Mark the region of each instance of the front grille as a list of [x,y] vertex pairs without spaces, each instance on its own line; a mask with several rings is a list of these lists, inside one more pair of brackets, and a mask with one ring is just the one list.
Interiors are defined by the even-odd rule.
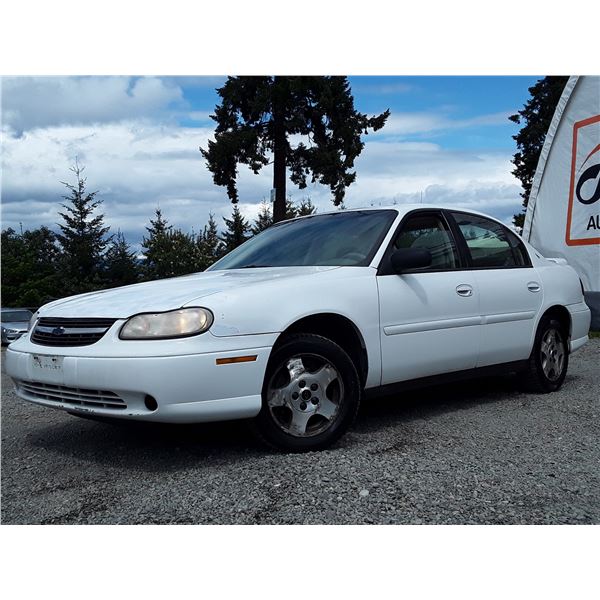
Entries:
[[32,342],[40,345],[49,346],[83,346],[93,344],[103,337],[108,330],[114,323],[117,319],[95,318],[40,318],[37,323],[31,337]]
[[27,395],[38,399],[56,402],[66,406],[72,405],[77,406],[85,406],[97,408],[120,409],[126,409],[128,404],[116,394],[110,391],[82,389],[42,383],[18,381],[17,385],[20,391]]

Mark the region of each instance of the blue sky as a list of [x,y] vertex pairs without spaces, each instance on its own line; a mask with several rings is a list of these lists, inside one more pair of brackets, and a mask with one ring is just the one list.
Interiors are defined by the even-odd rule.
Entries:
[[[393,112],[430,113],[439,113],[455,119],[466,119],[496,113],[512,114],[527,98],[527,89],[539,78],[535,77],[476,77],[462,77],[443,76],[435,77],[355,76],[349,78],[357,109],[364,113],[377,114],[388,108]],[[447,148],[483,148],[514,149],[514,143],[511,137],[519,128],[507,120],[497,124],[484,127],[473,127],[468,131],[441,132],[436,135],[437,140]],[[218,102],[218,97],[213,86],[218,86],[224,79],[214,77],[185,83],[185,77],[177,80],[184,82],[182,87],[185,101],[197,111],[209,112]],[[180,120],[181,125],[198,126],[199,122],[184,117]],[[411,139],[423,139],[419,134],[414,134]],[[201,124],[211,124],[210,118]]]
[[[132,244],[138,245],[150,217],[158,205],[173,224],[187,231],[201,229],[211,211],[219,221],[232,210],[223,188],[215,187],[198,150],[211,138],[214,125],[209,116],[218,100],[215,89],[225,78],[216,77],[117,77],[8,78],[2,79],[2,227],[31,228],[44,224],[55,228],[63,188],[59,182],[69,179],[68,167],[76,157],[86,165],[89,187],[98,190],[107,222],[114,230],[121,229]],[[347,190],[347,207],[419,201],[422,194],[427,202],[467,206],[486,211],[508,222],[520,206],[520,185],[510,173],[516,126],[507,120],[508,115],[521,108],[536,77],[349,77],[357,109],[372,115],[389,108],[392,114],[384,130],[365,137],[366,147],[356,163],[358,181]],[[239,182],[241,210],[252,220],[263,198],[269,197],[271,171],[267,168],[257,177],[241,166]],[[316,184],[301,192],[290,183],[287,190],[297,201],[309,195],[321,211],[332,209],[328,189]]]

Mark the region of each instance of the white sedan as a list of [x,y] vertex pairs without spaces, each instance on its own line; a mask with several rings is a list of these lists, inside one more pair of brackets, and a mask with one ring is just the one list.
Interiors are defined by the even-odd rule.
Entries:
[[423,205],[405,205],[396,207],[345,211],[309,216],[277,224],[226,255],[206,272],[70,297],[47,304],[34,315],[30,332],[9,346],[5,363],[20,398],[77,415],[183,423],[252,418],[260,435],[273,446],[294,451],[324,448],[349,429],[364,395],[393,391],[409,382],[440,382],[451,378],[501,372],[518,372],[530,390],[549,393],[562,386],[570,354],[587,342],[590,317],[577,273],[561,259],[545,258],[497,220],[477,213]]

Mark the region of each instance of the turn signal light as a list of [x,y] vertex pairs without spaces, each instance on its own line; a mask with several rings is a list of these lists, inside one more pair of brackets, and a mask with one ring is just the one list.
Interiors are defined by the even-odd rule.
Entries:
[[216,359],[216,365],[230,364],[256,361],[258,355],[250,355],[248,356],[242,356],[226,358],[220,358]]

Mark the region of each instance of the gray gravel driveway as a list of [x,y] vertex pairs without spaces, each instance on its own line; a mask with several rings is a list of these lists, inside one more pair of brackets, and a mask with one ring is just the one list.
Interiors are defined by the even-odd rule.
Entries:
[[2,372],[2,426],[1,515],[3,523],[294,523],[331,524],[394,523],[517,524],[600,523],[600,339],[595,339],[573,356],[567,380],[560,392],[547,395],[524,395],[508,377],[424,389],[365,403],[353,430],[328,451],[298,455],[277,454],[252,439],[243,423],[178,426],[97,423],[29,404],[15,398],[9,378]]

